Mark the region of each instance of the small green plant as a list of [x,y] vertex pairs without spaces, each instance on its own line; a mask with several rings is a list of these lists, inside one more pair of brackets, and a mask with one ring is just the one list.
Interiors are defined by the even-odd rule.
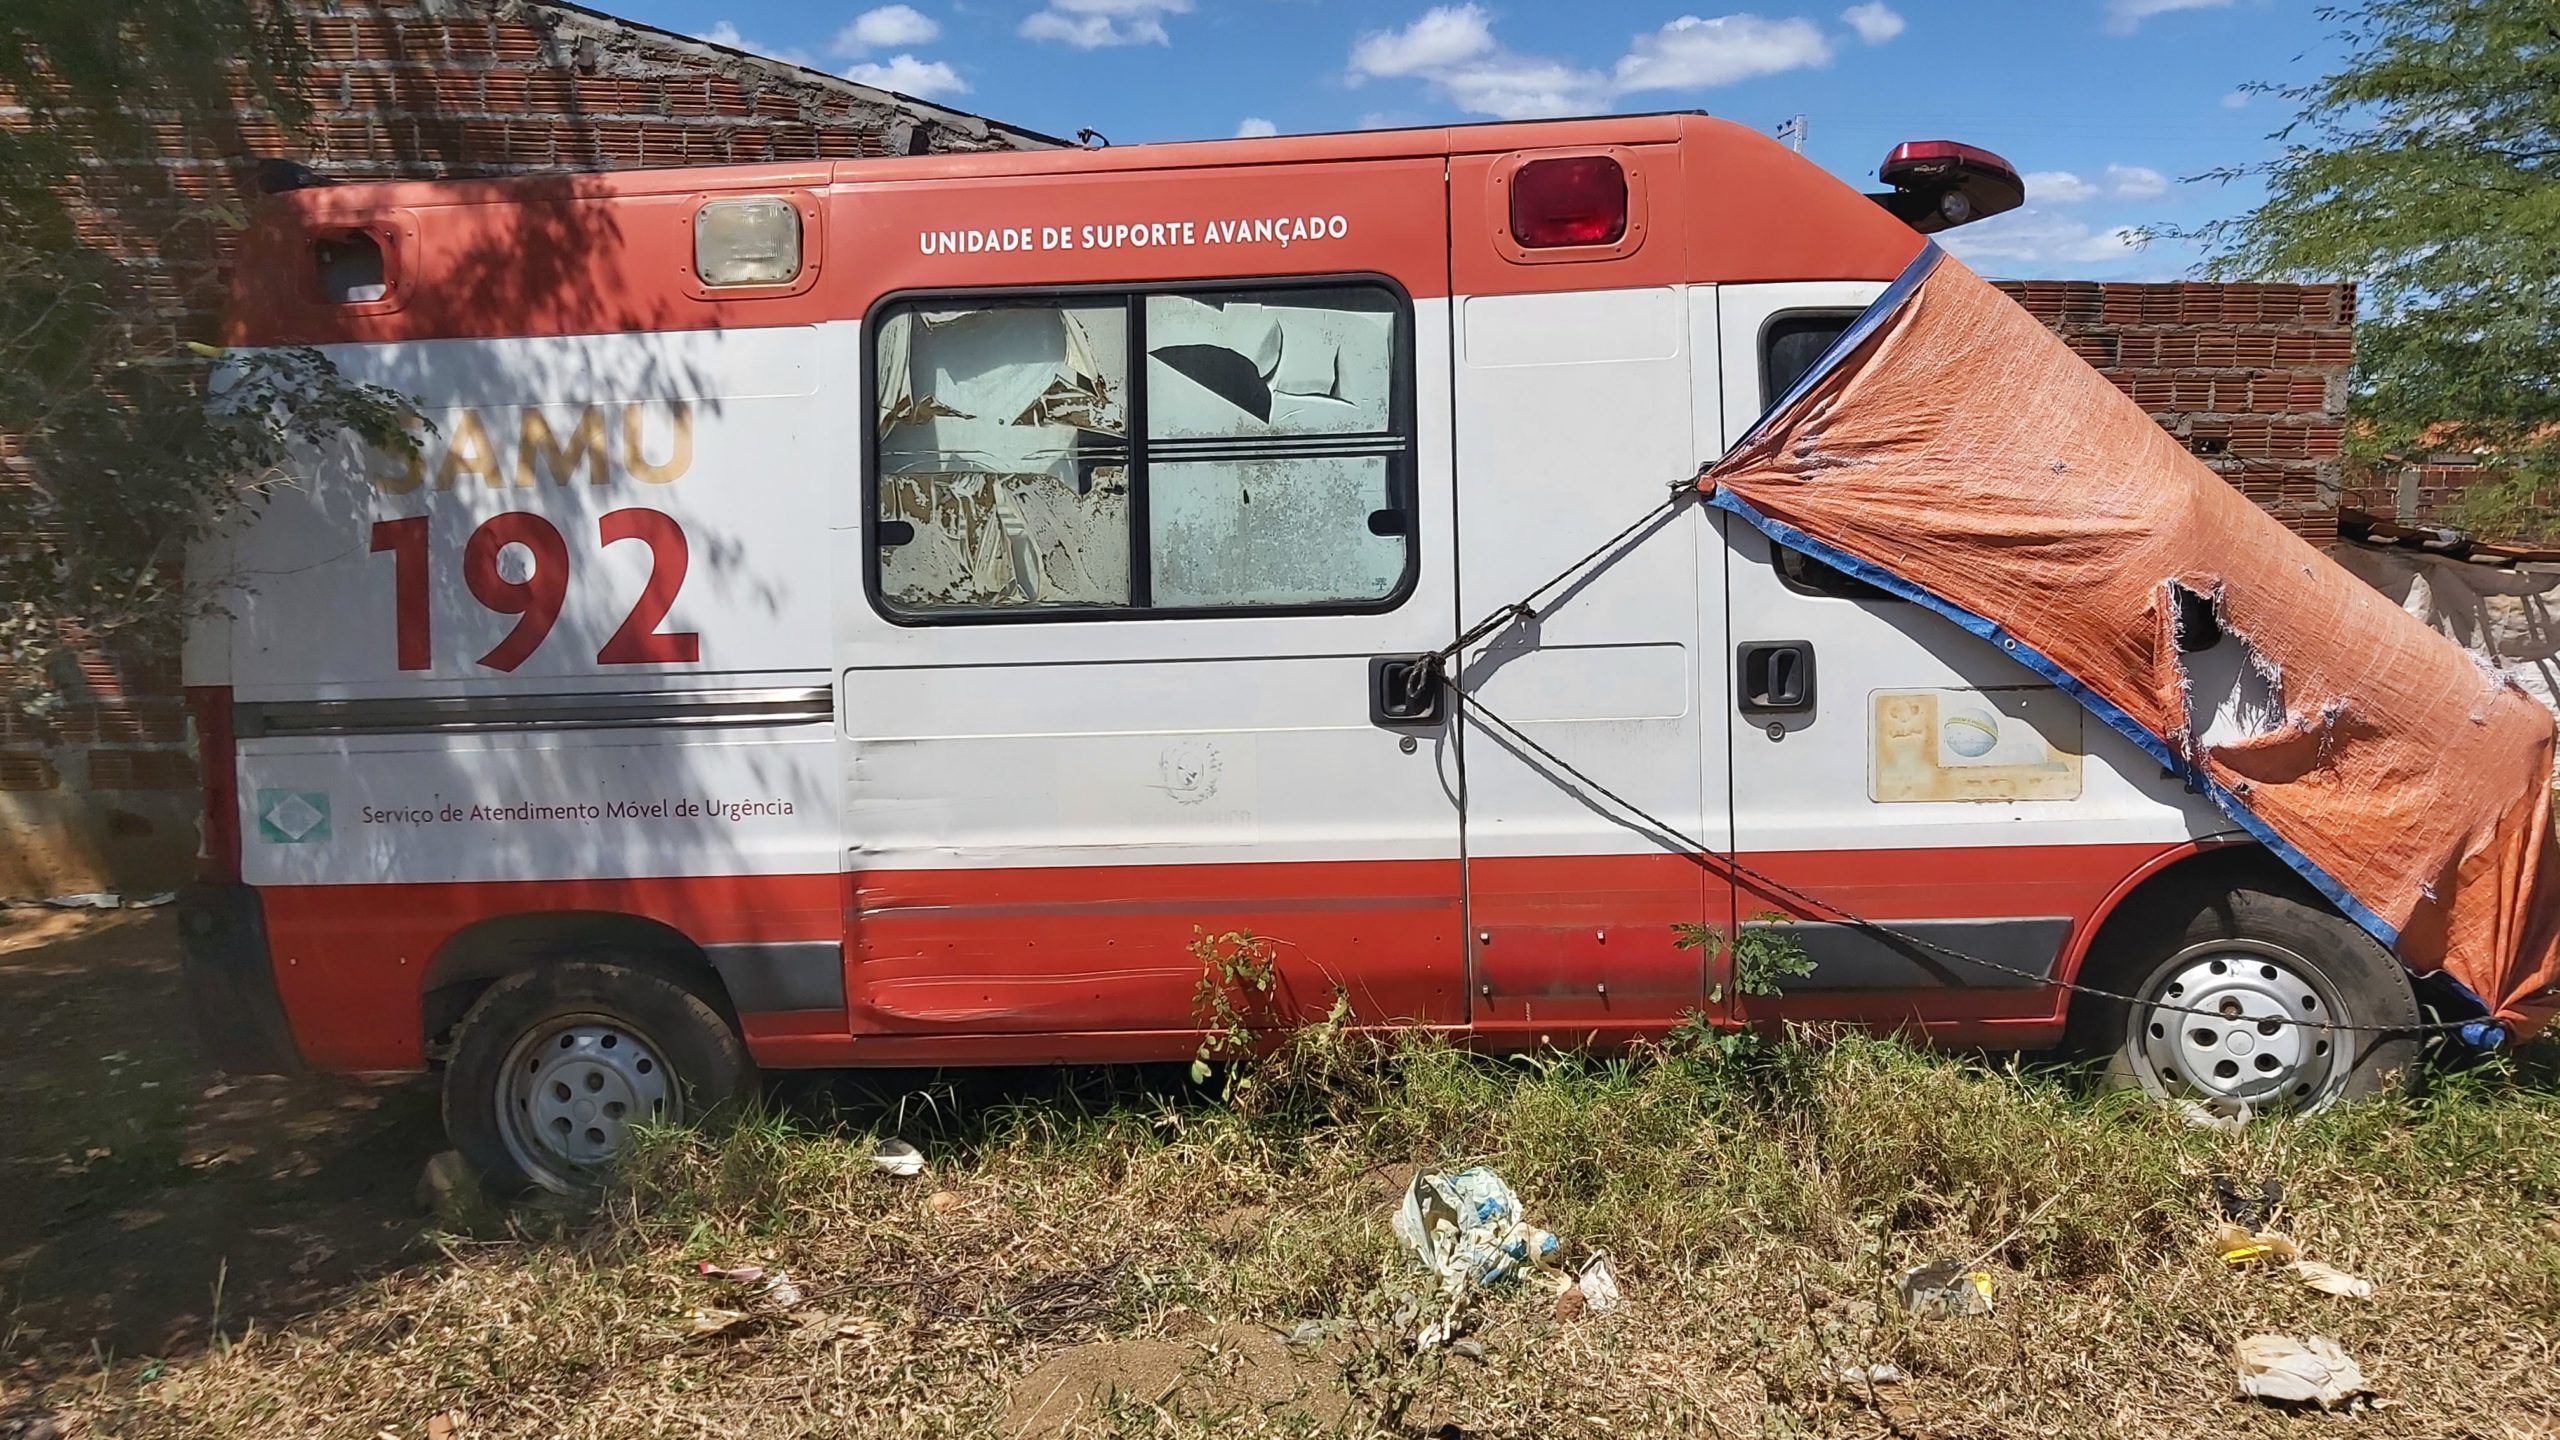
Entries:
[[[1761,929],[1744,928],[1731,939],[1731,993],[1742,996],[1772,997],[1782,994],[1785,982],[1811,975],[1817,966],[1799,940],[1777,928],[1792,924],[1795,918],[1778,911],[1762,911],[1749,918]],[[1681,950],[1710,950],[1727,945],[1724,933],[1715,927],[1704,923],[1674,924],[1674,947]],[[1710,988],[1709,1002],[1720,1003],[1728,992],[1725,983]]]
[[1206,1083],[1214,1060],[1243,1058],[1251,1053],[1254,1029],[1271,1024],[1271,1002],[1276,990],[1278,943],[1246,929],[1212,935],[1197,926],[1189,950],[1202,966],[1193,1001],[1193,1015],[1205,1031],[1190,1072],[1195,1083]]
[[[1781,929],[1794,918],[1778,911],[1761,911],[1750,918],[1759,928],[1745,928],[1730,939],[1715,926],[1702,923],[1674,924],[1674,948],[1686,951],[1730,950],[1730,980],[1712,985],[1707,997],[1710,1004],[1722,1004],[1728,992],[1744,997],[1774,997],[1782,994],[1786,982],[1813,974],[1816,963],[1796,938]],[[1689,1011],[1665,1038],[1671,1053],[1735,1062],[1759,1055],[1764,1041],[1758,1029],[1721,1029],[1704,1010]]]

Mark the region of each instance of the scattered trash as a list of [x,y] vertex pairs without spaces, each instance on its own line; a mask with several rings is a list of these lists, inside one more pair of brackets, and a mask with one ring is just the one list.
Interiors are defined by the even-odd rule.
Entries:
[[2180,1098],[2175,1105],[2183,1121],[2190,1128],[2235,1134],[2244,1132],[2253,1114],[2250,1106],[2242,1104],[2231,1110],[2218,1110],[2191,1098]]
[[1552,1259],[1561,1244],[1555,1235],[1522,1222],[1517,1196],[1498,1174],[1484,1167],[1471,1167],[1451,1174],[1419,1173],[1407,1191],[1391,1225],[1396,1235],[1426,1266],[1441,1277],[1446,1290],[1489,1285],[1517,1274],[1524,1265],[1539,1265]]
[[2305,1286],[2328,1294],[2357,1299],[2370,1299],[2376,1291],[2372,1282],[2322,1262],[2306,1258],[2299,1243],[2278,1230],[2255,1228],[2271,1221],[2280,1209],[2280,1191],[2273,1181],[2264,1182],[2261,1200],[2251,1201],[2239,1196],[2224,1177],[2216,1177],[2217,1196],[2226,1219],[2215,1228],[2210,1241],[2218,1257],[2234,1267],[2267,1262],[2290,1270]]
[[2308,1287],[2328,1294],[2361,1300],[2372,1298],[2376,1290],[2373,1282],[2318,1261],[2305,1259],[2295,1261],[2287,1267]]
[[1585,1263],[1569,1293],[1580,1293],[1593,1313],[1606,1313],[1617,1308],[1621,1302],[1621,1295],[1612,1265],[1606,1252],[1595,1252]]
[[1897,1366],[1887,1363],[1840,1367],[1835,1376],[1843,1385],[1857,1389],[1870,1389],[1902,1384],[1905,1378]]
[[2272,1178],[2259,1180],[2255,1197],[2243,1195],[2239,1184],[2227,1175],[2215,1174],[2211,1180],[2221,1218],[2225,1221],[2255,1231],[2272,1229],[2281,1210],[2284,1192],[2280,1183]]
[[1449,1174],[1422,1172],[1409,1185],[1390,1225],[1395,1235],[1440,1279],[1440,1292],[1448,1299],[1442,1317],[1421,1328],[1416,1343],[1425,1350],[1447,1343],[1459,1333],[1464,1304],[1475,1291],[1518,1275],[1524,1267],[1545,1268],[1553,1264],[1561,1245],[1556,1236],[1522,1221],[1518,1197],[1496,1172],[1483,1167],[1472,1167]]
[[2334,1409],[2372,1393],[2358,1365],[2333,1341],[2316,1334],[2302,1339],[2272,1333],[2247,1336],[2236,1344],[2234,1352],[2239,1393],[2245,1397],[2285,1403],[2315,1404],[2324,1410]]
[[1471,1360],[1481,1365],[1486,1363],[1486,1352],[1481,1342],[1471,1339],[1458,1339],[1448,1346],[1449,1353],[1455,1356]]
[[1903,1308],[1915,1317],[1925,1319],[1945,1319],[1992,1314],[1993,1307],[1993,1276],[1960,1260],[1943,1260],[1912,1268],[1902,1278],[1897,1289]]
[[957,1192],[949,1190],[937,1190],[927,1197],[925,1203],[929,1212],[936,1214],[947,1214],[961,1209],[966,1203],[965,1197]]
[[45,897],[43,904],[56,909],[91,909],[108,910],[121,908],[124,902],[122,896],[116,892],[85,892]]
[[685,1313],[686,1331],[694,1339],[741,1338],[761,1327],[762,1321],[750,1313],[715,1307],[697,1307]]
[[2256,1231],[2246,1225],[2226,1221],[2216,1228],[2212,1240],[2215,1251],[2226,1264],[2237,1266],[2267,1261],[2283,1264],[2297,1263],[2303,1258],[2298,1244],[2288,1236],[2276,1231]]
[[428,1417],[425,1423],[426,1440],[452,1440],[458,1432],[458,1422],[452,1411],[442,1411]]
[[724,1267],[701,1261],[697,1268],[701,1276],[756,1287],[759,1293],[783,1309],[796,1310],[806,1303],[805,1293],[786,1273],[755,1265]]
[[881,1141],[876,1148],[873,1157],[876,1167],[887,1174],[900,1177],[912,1177],[922,1174],[925,1168],[924,1157],[916,1147],[902,1140],[893,1138]]

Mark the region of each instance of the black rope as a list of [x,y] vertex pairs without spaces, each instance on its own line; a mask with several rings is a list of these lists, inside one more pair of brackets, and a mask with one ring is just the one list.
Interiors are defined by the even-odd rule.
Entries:
[[1663,502],[1573,562],[1518,601],[1499,607],[1462,632],[1448,645],[1418,658],[1406,674],[1408,695],[1417,697],[1435,677],[1455,682],[1446,667],[1462,653],[1511,622],[1533,623],[1541,617],[1537,605],[1552,591],[1679,506],[1685,500],[1700,494],[1701,474],[1676,482]]
[[[1800,907],[1893,942],[1952,961],[2062,990],[2166,1013],[2228,1021],[2234,1018],[2218,1011],[2143,998],[2031,971],[1962,952],[1857,914],[1823,898],[1798,889],[1708,845],[1605,786],[1485,706],[1451,676],[1445,676],[1461,705],[1512,743],[1659,836],[1679,843],[1683,857],[1711,871],[1717,870]],[[1665,502],[1569,566],[1519,602],[1499,608],[1430,658],[1434,664],[1414,666],[1416,691],[1451,659],[1513,619],[1537,619],[1536,603],[1550,591],[1699,491],[1697,479],[1679,481]],[[2458,1032],[2480,1021],[2442,1021],[2384,1026],[2285,1017],[2276,1022],[2321,1032],[2405,1035]],[[2260,1023],[2272,1017],[2244,1017]]]

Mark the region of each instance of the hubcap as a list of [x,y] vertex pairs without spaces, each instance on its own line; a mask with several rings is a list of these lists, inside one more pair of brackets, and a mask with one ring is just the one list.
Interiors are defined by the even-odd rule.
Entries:
[[2340,1036],[2329,1026],[2343,1021],[2332,989],[2307,962],[2281,947],[2228,939],[2189,948],[2156,970],[2146,988],[2134,1060],[2147,1087],[2159,1093],[2189,1093],[2222,1110],[2306,1109],[2327,1099],[2341,1073]]
[[581,1015],[556,1018],[528,1032],[511,1050],[505,1064],[506,1081],[497,1098],[500,1129],[513,1158],[536,1180],[555,1190],[573,1187],[581,1177],[622,1152],[634,1123],[679,1120],[680,1096],[655,1044],[627,1023],[605,1016]]

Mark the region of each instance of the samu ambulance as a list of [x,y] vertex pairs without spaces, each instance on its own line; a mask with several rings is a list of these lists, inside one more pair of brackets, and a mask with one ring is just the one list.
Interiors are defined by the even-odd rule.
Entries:
[[[2133,1079],[2235,1108],[2312,1104],[2382,1083],[2416,1053],[2417,992],[2380,937],[2219,790],[1942,605],[1836,548],[1674,492],[1743,439],[1930,248],[1922,233],[2017,203],[2018,180],[1998,158],[1954,144],[1905,146],[1868,197],[1751,130],[1696,115],[1665,115],[1193,144],[300,189],[270,198],[236,272],[232,343],[321,346],[345,374],[411,395],[428,421],[417,455],[329,455],[193,561],[225,588],[187,654],[208,787],[207,876],[184,900],[188,977],[222,1063],[239,1070],[442,1071],[453,1140],[499,1183],[576,1187],[643,1118],[698,1115],[776,1068],[1148,1061],[1196,1052],[1201,939],[1250,931],[1278,957],[1277,1024],[1345,1001],[1360,1023],[1430,1027],[1485,1049],[1630,1042],[1702,1012],[1716,1022],[1855,1021],[1967,1044],[2046,1047],[2077,1025]],[[1744,993],[1704,927],[1716,941],[1775,929],[1813,966],[1774,996]],[[2191,656],[2201,683],[2246,691],[2237,643]]]

